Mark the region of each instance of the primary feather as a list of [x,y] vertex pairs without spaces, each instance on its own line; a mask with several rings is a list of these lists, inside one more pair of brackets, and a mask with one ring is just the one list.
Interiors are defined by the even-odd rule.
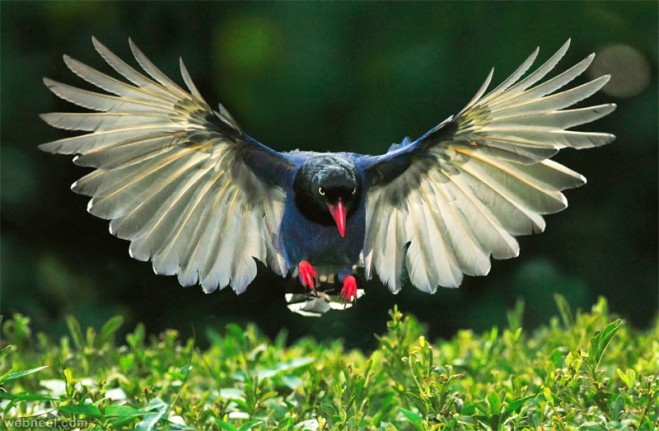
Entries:
[[138,260],[152,260],[155,273],[169,275],[178,274],[180,283],[186,285],[201,284],[206,293],[231,284],[235,292],[242,292],[256,275],[256,259],[266,262],[276,273],[286,275],[288,267],[276,235],[283,213],[285,193],[277,184],[268,184],[258,172],[248,166],[247,159],[256,153],[275,172],[289,162],[244,135],[231,116],[223,109],[219,112],[212,111],[192,82],[184,64],[180,64],[183,78],[190,91],[183,90],[153,65],[134,44],[130,43],[133,54],[148,76],[137,71],[125,63],[94,38],[94,47],[108,64],[130,82],[120,81],[66,56],[65,63],[75,74],[109,94],[84,90],[45,78],[44,82],[53,93],[72,103],[98,112],[43,114],[42,118],[52,126],[68,130],[82,130],[90,133],[40,145],[41,150],[62,154],[76,154],[75,163],[97,169],[74,183],[72,190],[93,197],[88,206],[89,213],[110,220],[110,232],[131,242],[130,255]]
[[[585,177],[548,159],[562,148],[588,148],[613,142],[612,134],[565,130],[604,117],[616,108],[611,104],[572,109],[565,109],[595,93],[610,79],[606,75],[567,90],[555,93],[583,73],[593,59],[593,55],[546,82],[533,86],[553,69],[569,47],[569,40],[546,63],[521,80],[537,56],[537,49],[509,78],[485,95],[492,74],[465,108],[411,144],[366,161],[372,182],[367,207],[367,220],[364,250],[366,275],[370,277],[375,273],[395,292],[400,289],[402,267],[391,265],[403,246],[407,247],[407,268],[412,284],[424,291],[434,291],[438,286],[457,287],[463,275],[485,275],[490,269],[489,255],[499,259],[517,256],[520,248],[513,236],[541,232],[546,228],[542,215],[560,211],[568,205],[561,191],[584,184]],[[369,219],[389,212],[392,207],[404,215],[390,221],[400,227],[391,227],[382,222],[368,223]],[[396,169],[390,166],[395,163],[406,168]],[[405,235],[394,234],[403,230]]]

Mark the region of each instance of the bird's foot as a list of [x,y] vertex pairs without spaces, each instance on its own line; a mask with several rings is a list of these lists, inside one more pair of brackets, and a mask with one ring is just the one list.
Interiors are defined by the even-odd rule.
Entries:
[[317,272],[309,262],[304,260],[299,263],[298,267],[299,277],[301,282],[303,286],[308,288],[313,289],[318,285],[318,279]]
[[341,295],[346,301],[351,302],[357,299],[357,284],[356,280],[354,276],[346,276],[343,281],[343,286],[341,291]]

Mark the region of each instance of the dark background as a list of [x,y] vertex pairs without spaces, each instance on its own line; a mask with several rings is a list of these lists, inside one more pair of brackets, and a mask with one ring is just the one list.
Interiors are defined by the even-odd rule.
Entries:
[[[97,324],[121,312],[130,324],[143,321],[151,332],[168,327],[201,334],[206,326],[220,329],[228,322],[254,322],[270,336],[285,327],[292,337],[344,338],[350,346],[369,348],[385,327],[388,309],[395,304],[425,321],[432,337],[448,337],[461,327],[481,330],[505,322],[505,313],[519,297],[526,301],[525,321],[530,328],[555,314],[552,295],[561,292],[575,307],[588,308],[600,294],[608,297],[611,309],[643,328],[657,312],[657,2],[420,3],[268,3],[2,2],[2,84],[1,89],[2,227],[2,314],[20,312],[30,316],[36,328],[56,335],[64,332],[64,314],[71,313],[85,324]],[[36,150],[38,144],[66,136],[38,120],[37,113],[75,109],[50,94],[40,80],[44,76],[74,84],[82,83],[65,66],[60,57],[65,53],[109,73],[90,43],[92,34],[133,65],[127,42],[129,35],[158,66],[180,83],[177,60],[182,55],[196,84],[211,104],[221,100],[248,133],[278,150],[302,149],[379,153],[405,136],[416,137],[459,109],[471,98],[492,66],[496,66],[494,85],[514,70],[538,44],[541,48],[539,65],[571,36],[572,47],[559,67],[562,71],[587,55],[622,43],[637,57],[616,57],[598,67],[601,74],[613,70],[614,80],[607,92],[591,98],[592,103],[616,102],[619,110],[588,128],[613,133],[619,138],[613,145],[588,151],[563,151],[555,159],[587,176],[589,184],[567,193],[571,208],[549,218],[546,233],[521,239],[521,258],[495,263],[489,277],[466,279],[460,289],[440,289],[433,297],[408,287],[395,297],[377,282],[363,283],[368,293],[352,310],[331,313],[319,319],[301,317],[286,310],[282,292],[286,282],[262,268],[255,283],[239,298],[229,289],[206,296],[198,287],[182,289],[173,277],[154,276],[149,264],[129,259],[127,242],[109,236],[106,222],[85,213],[87,198],[70,193],[69,184],[87,172],[64,157],[54,157]]]

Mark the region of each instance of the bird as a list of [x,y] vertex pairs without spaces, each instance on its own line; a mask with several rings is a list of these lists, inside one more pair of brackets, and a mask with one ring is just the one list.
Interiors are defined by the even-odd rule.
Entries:
[[130,49],[141,71],[123,61],[93,36],[92,45],[117,76],[111,76],[64,54],[64,63],[73,73],[99,89],[94,91],[43,78],[48,89],[60,98],[87,110],[82,112],[55,112],[40,114],[43,121],[56,128],[87,133],[55,140],[38,146],[48,153],[74,155],[74,164],[94,169],[71,185],[72,191],[91,197],[87,209],[93,215],[110,221],[110,233],[129,242],[130,257],[151,263],[156,274],[177,276],[181,286],[200,285],[206,294],[229,286],[240,295],[257,276],[257,260],[282,277],[297,275],[300,287],[313,294],[329,274],[337,277],[341,301],[352,304],[358,296],[357,271],[362,269],[365,280],[376,277],[395,294],[406,284],[432,294],[440,287],[458,287],[466,276],[483,276],[489,273],[492,259],[516,258],[520,252],[516,236],[540,233],[546,228],[543,215],[555,213],[568,207],[563,191],[586,183],[584,176],[550,159],[562,148],[595,148],[615,141],[613,134],[570,129],[604,117],[616,109],[615,103],[571,107],[599,91],[610,79],[609,74],[569,87],[592,63],[594,54],[547,79],[571,46],[569,39],[541,65],[528,74],[538,55],[539,47],[505,80],[488,92],[494,68],[466,106],[414,140],[407,138],[378,155],[349,152],[276,151],[246,134],[222,103],[213,111],[195,85],[181,58],[179,64],[185,89],[168,77],[129,39]]

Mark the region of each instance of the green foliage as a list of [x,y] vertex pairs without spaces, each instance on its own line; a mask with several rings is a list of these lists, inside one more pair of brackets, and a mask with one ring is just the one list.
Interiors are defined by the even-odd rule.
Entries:
[[378,347],[372,352],[346,351],[341,342],[319,343],[307,337],[287,346],[285,333],[270,341],[251,326],[228,325],[222,333],[208,331],[209,349],[201,349],[171,330],[147,339],[141,325],[126,337],[126,344],[116,345],[115,335],[123,319],[111,318],[98,333],[92,327],[84,331],[73,317],[66,318],[71,335],[54,342],[41,335],[32,338],[27,317],[17,315],[3,325],[7,344],[0,351],[0,413],[5,421],[32,416],[71,421],[85,429],[190,430],[319,430],[342,429],[394,430],[557,429],[653,430],[657,426],[659,327],[640,334],[621,321],[611,317],[603,298],[588,312],[572,312],[563,297],[556,298],[560,317],[530,334],[522,329],[524,307],[521,300],[509,314],[507,328],[494,328],[480,335],[464,329],[451,339],[429,343],[418,320],[392,309],[386,333],[377,337]]
[[[384,328],[388,311],[395,301],[425,323],[450,313],[451,317],[428,327],[428,339],[451,337],[460,328],[485,329],[506,324],[500,318],[519,295],[526,299],[526,330],[549,321],[553,291],[565,296],[573,307],[589,308],[601,294],[629,324],[644,328],[651,323],[658,301],[657,169],[659,165],[658,1],[554,1],[306,2],[0,1],[0,130],[0,209],[0,259],[3,314],[18,312],[30,317],[32,332],[46,331],[52,338],[68,333],[65,314],[74,314],[82,326],[99,328],[109,317],[121,313],[130,329],[139,321],[153,334],[174,326],[185,339],[192,325],[203,335],[205,326],[219,328],[230,322],[252,321],[267,335],[287,327],[293,336],[311,335],[327,339],[344,338],[345,345],[373,349],[377,345],[371,334]],[[199,286],[183,290],[175,277],[155,276],[149,264],[134,261],[128,255],[128,243],[107,234],[107,223],[85,212],[87,198],[70,192],[68,185],[89,171],[71,163],[71,157],[55,157],[38,150],[36,145],[73,135],[53,129],[38,118],[39,113],[78,110],[52,94],[41,81],[44,76],[75,86],[83,83],[61,60],[65,53],[111,76],[124,79],[98,56],[91,43],[92,34],[136,69],[127,41],[130,36],[156,65],[180,85],[179,56],[183,59],[197,87],[214,110],[220,101],[250,136],[277,150],[353,151],[379,155],[408,135],[413,140],[465,106],[494,66],[493,89],[539,45],[538,67],[570,37],[571,48],[556,70],[558,74],[593,52],[624,43],[640,53],[653,77],[644,91],[628,99],[597,93],[588,103],[618,103],[616,112],[582,129],[616,134],[615,144],[587,151],[562,150],[555,159],[588,178],[586,187],[565,192],[570,206],[565,212],[547,217],[547,233],[522,239],[520,259],[494,262],[488,277],[466,277],[462,289],[442,289],[430,296],[409,286],[394,299],[379,281],[358,280],[367,293],[369,307],[357,307],[339,317],[303,322],[285,307],[282,292],[290,283],[259,266],[259,276],[240,297],[228,289],[207,296]],[[623,73],[612,71],[614,79],[634,83],[633,64],[621,64]],[[578,83],[599,72],[592,67]]]

